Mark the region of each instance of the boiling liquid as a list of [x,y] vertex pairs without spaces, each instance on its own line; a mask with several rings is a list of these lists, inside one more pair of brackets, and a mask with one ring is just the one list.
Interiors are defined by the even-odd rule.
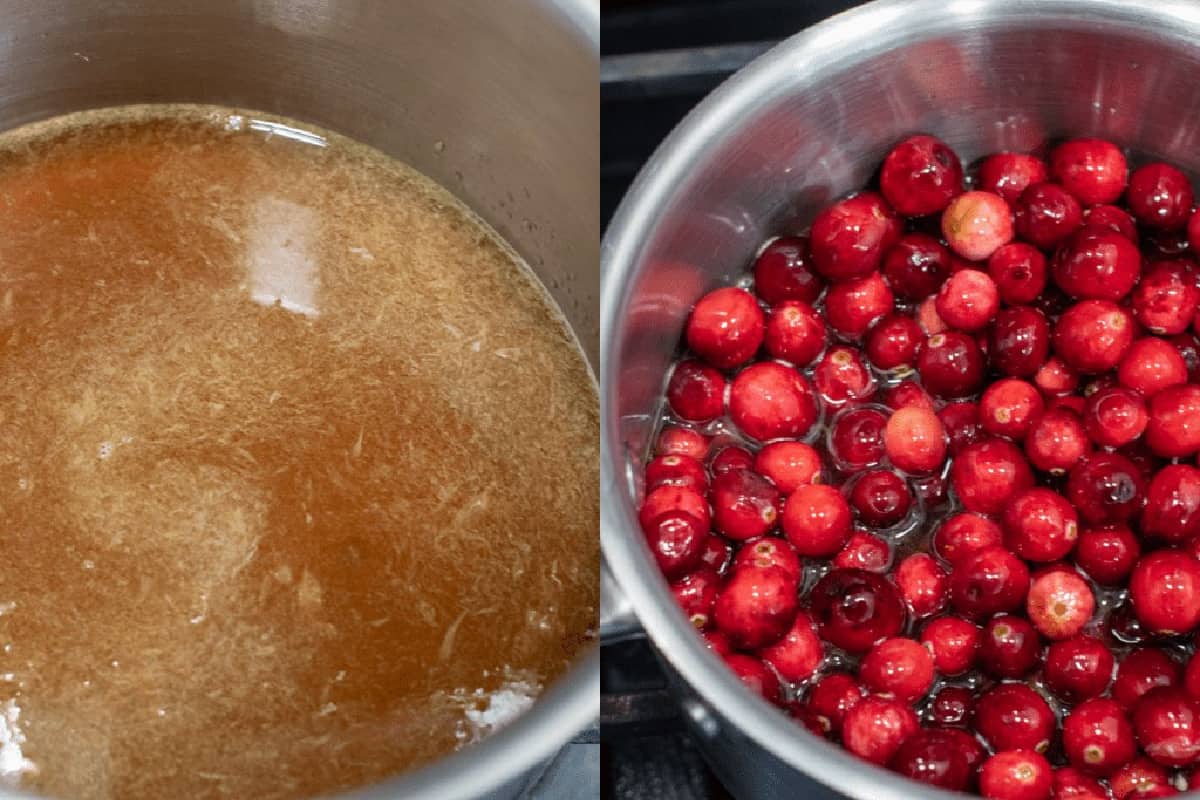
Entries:
[[158,106],[77,114],[0,135],[0,774],[26,789],[76,797],[296,797],[366,783],[425,762],[480,737],[562,672],[594,630],[598,595],[597,401],[593,381],[561,317],[530,273],[493,234],[443,190],[409,168],[348,140],[295,122],[283,127],[231,109]]

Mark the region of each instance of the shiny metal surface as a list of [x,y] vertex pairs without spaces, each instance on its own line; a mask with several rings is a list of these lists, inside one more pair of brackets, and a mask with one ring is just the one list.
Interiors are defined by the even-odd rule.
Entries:
[[[226,2],[139,0],[5,0],[0,53],[0,126],[7,127],[82,108],[141,102],[195,102],[237,105],[318,123],[372,145],[417,167],[459,196],[506,238],[538,273],[571,324],[594,367],[598,351],[599,3],[595,0],[459,0],[374,2],[370,0],[230,0]],[[363,798],[461,798],[514,796],[530,772],[598,714],[599,653],[595,647],[518,722],[487,741],[418,772],[354,795]]]
[[[783,43],[730,80],[698,107],[659,149],[627,195],[602,244],[601,340],[602,422],[602,536],[606,562],[624,598],[609,598],[609,609],[631,609],[672,667],[691,710],[699,740],[730,790],[742,798],[781,796],[798,790],[804,772],[847,795],[875,800],[912,797],[914,785],[810,735],[738,685],[737,680],[703,645],[674,604],[641,539],[635,518],[638,466],[658,411],[663,380],[689,307],[700,294],[744,271],[758,244],[769,235],[803,229],[821,205],[863,184],[892,143],[913,131],[933,132],[952,144],[966,163],[997,149],[1026,149],[1066,134],[1100,134],[1136,150],[1200,170],[1200,82],[1200,4],[1118,0],[880,0],[828,20]],[[615,611],[612,626],[627,627],[628,619]]]

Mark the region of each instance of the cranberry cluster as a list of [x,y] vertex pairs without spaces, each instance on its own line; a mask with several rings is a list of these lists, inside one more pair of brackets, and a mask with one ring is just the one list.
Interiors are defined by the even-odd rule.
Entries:
[[1200,348],[1192,331],[1200,327],[1200,222],[1188,177],[1167,163],[1148,163],[1130,173],[1122,150],[1098,138],[1066,141],[1041,156],[1011,153],[992,154],[969,177],[948,145],[922,134],[899,143],[887,154],[875,189],[840,200],[818,214],[807,235],[772,239],[757,256],[751,277],[701,297],[687,321],[685,354],[666,385],[667,421],[645,470],[646,496],[639,516],[646,539],[684,612],[743,682],[815,733],[917,781],[1012,800],[1163,797],[1200,780],[1200,657],[1192,657],[1200,608]]

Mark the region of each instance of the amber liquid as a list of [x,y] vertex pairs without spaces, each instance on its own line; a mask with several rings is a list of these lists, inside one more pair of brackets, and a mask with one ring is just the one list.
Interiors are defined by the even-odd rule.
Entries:
[[341,137],[290,121],[307,142],[253,114],[209,107],[141,107],[75,115],[0,135],[0,779],[37,792],[85,798],[298,797],[373,782],[468,744],[561,673],[594,631],[598,597],[598,417],[594,382],[558,312],[526,267],[447,192],[409,168]]

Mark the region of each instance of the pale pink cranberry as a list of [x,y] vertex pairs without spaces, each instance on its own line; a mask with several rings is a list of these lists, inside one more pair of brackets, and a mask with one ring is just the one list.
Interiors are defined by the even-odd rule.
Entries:
[[852,522],[852,513],[848,502],[837,489],[823,484],[813,484],[801,487],[788,498],[784,506],[781,523],[784,534],[802,556],[808,557],[827,558],[833,556],[844,546],[850,535]]
[[1111,525],[1082,531],[1077,542],[1073,557],[1076,565],[1095,581],[1102,585],[1112,586],[1122,584],[1131,572],[1141,553],[1138,540],[1129,528],[1122,525]]
[[889,696],[907,703],[911,703],[925,696],[931,687],[934,679],[934,663],[931,653],[918,642],[908,638],[896,637],[879,642],[864,656],[859,669],[859,677],[868,689],[879,694]]
[[1133,289],[1141,272],[1141,257],[1136,245],[1124,236],[1114,232],[1091,229],[1079,232],[1065,243],[1056,253],[1051,266],[1051,273],[1056,284],[1070,296],[1081,299],[1099,299],[1116,301],[1126,296]]
[[1047,800],[1050,796],[1052,785],[1052,769],[1048,761],[1039,753],[1027,750],[1008,750],[996,753],[986,760],[980,769],[979,784],[982,795],[992,800]]
[[1053,149],[1049,157],[1050,176],[1070,192],[1085,206],[1114,203],[1125,190],[1128,172],[1124,155],[1113,143],[1100,139],[1084,138],[1066,141]]
[[915,318],[924,334],[929,337],[948,331],[950,326],[937,314],[936,303],[937,299],[934,294],[919,303],[916,310]]
[[1056,719],[1047,702],[1036,691],[1021,683],[1002,683],[982,694],[975,707],[975,726],[980,735],[996,750],[1019,748],[1042,752],[1048,748],[1056,726]]
[[858,350],[847,346],[836,346],[828,349],[825,354],[818,362],[813,373],[813,381],[820,395],[827,404],[837,407],[863,400],[871,396],[875,389],[875,380]]
[[1171,165],[1159,161],[1141,166],[1130,175],[1126,196],[1126,201],[1134,217],[1142,224],[1155,229],[1168,231],[1182,229],[1187,225],[1192,209],[1194,198],[1192,187],[1186,175]]
[[882,272],[896,296],[911,301],[921,300],[936,292],[950,270],[950,252],[936,239],[923,233],[913,232],[903,235],[894,247],[887,252],[883,260]]
[[966,510],[986,514],[1001,513],[1013,497],[1033,485],[1033,474],[1021,451],[1012,443],[999,439],[987,439],[965,448],[952,462],[950,474],[952,487]]
[[835,203],[821,212],[812,224],[809,237],[810,256],[817,271],[827,279],[835,281],[864,277],[878,270],[884,254],[898,241],[902,228],[901,223],[890,206],[881,195],[871,192],[864,192]]
[[710,292],[698,300],[687,322],[686,335],[688,346],[703,359],[721,369],[729,369],[750,361],[762,343],[765,325],[764,315],[754,296],[745,290],[734,287],[723,287]]
[[1013,205],[1013,210],[1016,236],[1046,251],[1055,247],[1080,227],[1083,220],[1083,214],[1079,203],[1074,196],[1058,185],[1050,182],[1042,182],[1027,187]]
[[855,339],[861,338],[874,323],[892,311],[894,307],[894,296],[881,275],[876,271],[864,277],[837,282],[830,287],[825,297],[825,316],[830,326],[844,338]]
[[1024,448],[1029,461],[1036,469],[1056,475],[1064,474],[1077,464],[1092,448],[1084,426],[1078,414],[1066,408],[1051,408],[1034,421],[1024,439]]
[[809,304],[795,300],[787,300],[772,308],[768,316],[765,329],[764,347],[771,356],[801,366],[809,365],[823,351],[826,341],[826,326],[820,315]]
[[766,444],[755,457],[754,469],[771,480],[784,495],[790,495],[802,486],[822,482],[822,466],[820,454],[812,446],[791,440]]
[[767,646],[781,639],[791,627],[799,609],[798,587],[794,578],[780,567],[738,569],[731,575],[715,601],[714,618],[718,627],[737,649],[752,650]]
[[831,565],[836,568],[856,568],[878,573],[885,573],[891,565],[891,550],[889,544],[879,537],[862,530],[854,530],[845,546],[832,558]]
[[1007,203],[998,195],[984,191],[970,191],[960,195],[950,202],[942,215],[942,232],[950,248],[964,258],[974,261],[983,261],[1013,238],[1013,226],[1012,213]]
[[1001,527],[987,517],[969,512],[956,513],[943,521],[933,534],[932,547],[937,554],[952,566],[967,556],[984,548],[1002,544],[1002,534]]
[[1095,610],[1095,597],[1090,587],[1082,577],[1068,568],[1050,568],[1033,576],[1026,602],[1027,614],[1040,634],[1051,640],[1065,639],[1077,635],[1090,620]]
[[798,438],[804,436],[817,420],[818,410],[813,388],[804,376],[791,367],[775,362],[759,362],[748,367],[736,376],[730,389],[729,409],[731,418],[741,431],[752,438],[763,441],[781,438]]
[[1041,159],[1029,154],[1006,152],[1000,152],[987,157],[979,166],[977,184],[980,189],[998,194],[1009,203],[1013,203],[1028,186],[1046,181],[1048,174],[1047,165]]
[[951,199],[962,191],[963,171],[957,155],[943,142],[931,136],[917,135],[900,142],[885,157],[880,174],[880,188],[883,195],[899,214],[909,217],[924,216],[942,211],[949,203]]
[[1153,263],[1145,271],[1131,298],[1131,308],[1135,317],[1149,332],[1160,335],[1173,335],[1183,333],[1194,320],[1200,300],[1200,288],[1197,284],[1197,272],[1191,259],[1175,259]]
[[1151,480],[1146,492],[1146,502],[1140,520],[1141,530],[1144,536],[1156,538],[1171,544],[1182,544],[1200,534],[1200,469],[1184,464],[1172,464],[1158,471]]
[[762,535],[775,527],[779,516],[780,496],[778,489],[766,479],[749,469],[731,471],[715,476],[711,485],[709,495],[713,510],[712,522],[714,527],[728,538],[741,541]]
[[989,363],[1006,376],[1027,377],[1034,376],[1047,360],[1050,347],[1050,327],[1045,315],[1037,309],[1025,305],[1003,309],[998,313],[990,330]]
[[945,676],[955,676],[966,672],[975,666],[982,632],[977,626],[962,618],[951,616],[943,616],[930,621],[921,633],[921,642],[932,652],[935,667],[938,673]]
[[902,701],[869,695],[845,711],[842,729],[842,741],[847,750],[865,760],[878,764],[886,764],[903,743],[919,730],[919,723],[914,711]]
[[1187,366],[1180,352],[1168,341],[1152,336],[1147,336],[1134,341],[1118,367],[1118,379],[1122,385],[1140,393],[1143,397],[1150,398],[1163,389],[1189,382]]
[[803,237],[780,237],[767,245],[757,257],[753,269],[755,291],[762,300],[772,306],[791,299],[811,304],[818,298],[825,284],[813,268],[808,250],[808,240]]
[[1110,386],[1094,392],[1088,396],[1084,406],[1083,419],[1085,427],[1092,441],[1103,447],[1121,447],[1132,442],[1142,434],[1148,423],[1148,414],[1145,402],[1137,392],[1120,386]]
[[1014,378],[1005,378],[991,384],[985,390],[980,400],[980,423],[985,433],[1018,441],[1022,440],[1043,411],[1044,403],[1038,389],[1024,380]]
[[1100,373],[1109,371],[1118,365],[1133,341],[1134,323],[1128,311],[1106,300],[1083,300],[1068,309],[1059,319],[1052,338],[1055,352],[1067,365],[1081,373]]
[[1137,562],[1130,578],[1129,591],[1133,608],[1141,624],[1154,633],[1175,634],[1187,632],[1200,623],[1200,562],[1188,554],[1173,550],[1160,550],[1145,555]]
[[907,557],[898,565],[895,575],[896,586],[914,618],[928,617],[941,611],[946,607],[948,598],[948,577],[946,572],[933,557],[926,553],[916,553]]
[[1047,396],[1059,396],[1068,394],[1076,389],[1079,383],[1079,374],[1061,359],[1052,355],[1046,361],[1036,372],[1033,379],[1034,384]]
[[952,274],[942,286],[936,297],[935,306],[939,316],[952,328],[968,332],[982,329],[993,319],[999,309],[1000,299],[996,284],[987,273],[972,269],[963,269]]
[[922,474],[934,471],[942,464],[946,456],[947,439],[944,427],[937,414],[930,410],[917,407],[907,407],[895,411],[888,420],[884,432],[884,441],[886,452],[893,465],[903,471],[915,474]]
[[1094,776],[1107,776],[1133,759],[1137,752],[1133,727],[1120,705],[1108,698],[1093,698],[1084,701],[1073,708],[1063,721],[1063,748],[1068,760],[1077,768]]
[[1166,388],[1152,397],[1149,406],[1149,420],[1145,433],[1145,442],[1155,454],[1168,458],[1185,457],[1195,454],[1200,448],[1200,386],[1190,384]]
[[824,646],[817,634],[814,622],[804,610],[798,612],[790,628],[780,640],[760,650],[758,654],[763,661],[772,667],[785,682],[798,683],[809,679],[818,669],[824,658]]
[[1059,698],[1070,703],[1077,703],[1083,700],[1101,695],[1111,683],[1115,662],[1113,654],[1105,644],[1090,636],[1078,635],[1073,637],[1053,642],[1047,649],[1043,671],[1043,678],[1048,688]]

